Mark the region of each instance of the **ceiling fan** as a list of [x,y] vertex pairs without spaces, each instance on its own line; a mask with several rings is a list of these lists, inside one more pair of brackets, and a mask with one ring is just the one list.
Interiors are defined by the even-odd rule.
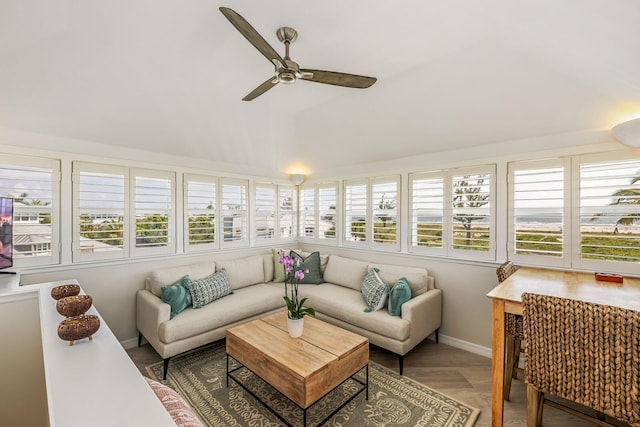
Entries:
[[292,60],[289,55],[289,46],[297,39],[297,32],[293,28],[287,27],[279,28],[276,32],[277,37],[285,46],[285,55],[283,59],[241,15],[229,8],[220,7],[220,11],[243,36],[275,66],[275,76],[268,79],[243,98],[244,101],[251,101],[264,93],[279,83],[292,84],[298,79],[321,83],[354,88],[368,88],[376,82],[377,78],[358,75],[310,69],[301,69],[297,63]]

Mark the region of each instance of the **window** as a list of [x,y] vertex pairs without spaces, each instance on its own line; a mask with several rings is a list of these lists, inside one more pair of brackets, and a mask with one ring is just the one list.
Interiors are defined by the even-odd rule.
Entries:
[[494,232],[492,211],[493,207],[492,197],[494,184],[495,168],[489,167],[485,168],[469,168],[450,171],[449,178],[451,194],[450,199],[451,207],[450,218],[453,224],[449,231],[450,241],[450,254],[456,253],[462,257],[495,259],[493,239]]
[[255,214],[253,219],[254,223],[255,237],[256,241],[273,241],[276,237],[276,186],[272,184],[256,183],[255,188]]
[[[585,156],[578,159],[580,188],[579,199],[579,242],[573,242],[576,248],[573,252],[575,266],[579,268],[632,273],[637,273],[640,260],[640,160],[603,160],[601,156]],[[612,267],[612,262],[616,262],[616,267]]]
[[344,233],[345,243],[354,242],[368,242],[365,246],[391,250],[399,250],[397,212],[399,189],[399,176],[392,176],[360,180],[345,181],[345,206],[344,210],[345,226]]
[[318,194],[318,239],[332,240],[335,241],[337,236],[336,232],[337,228],[337,219],[336,215],[337,211],[337,187],[335,183],[333,184],[322,184],[317,186]]
[[73,258],[76,262],[170,253],[175,252],[174,211],[174,178],[171,172],[147,170],[79,162],[73,162],[74,203],[73,208]]
[[221,244],[222,247],[238,246],[248,246],[248,208],[247,197],[248,181],[244,180],[221,179],[221,207],[223,238]]
[[345,242],[365,242],[367,238],[366,228],[368,204],[368,181],[346,181],[344,188],[345,197],[344,212],[345,225],[344,234]]
[[443,249],[444,187],[444,181],[441,173],[433,173],[431,174],[412,174],[410,181],[412,198],[411,213],[411,238],[410,243],[413,247],[436,248]]
[[278,214],[278,228],[279,232],[278,237],[280,239],[293,239],[296,235],[296,205],[295,190],[293,186],[280,185],[278,188],[279,195]]
[[14,197],[14,220],[13,237],[14,267],[57,264],[59,261],[59,222],[58,218],[60,186],[60,163],[56,160],[3,155],[0,164],[0,195]]
[[409,174],[411,209],[410,215],[411,223],[410,252],[475,259],[495,259],[495,245],[494,208],[493,199],[495,192],[495,165]]
[[299,204],[300,208],[299,211],[300,230],[299,235],[302,237],[316,237],[315,210],[315,187],[310,188],[301,188],[299,191]]
[[184,180],[185,185],[184,198],[185,213],[187,224],[185,235],[186,237],[185,251],[208,250],[215,248],[216,240],[216,225],[217,195],[216,191],[217,187],[217,178],[213,177],[185,175]]
[[548,160],[509,163],[509,234],[508,239],[509,257],[515,262],[561,266],[568,266],[569,258],[565,254],[569,228],[565,223],[568,216],[565,212],[566,201],[565,183],[568,179],[566,159],[552,159]]

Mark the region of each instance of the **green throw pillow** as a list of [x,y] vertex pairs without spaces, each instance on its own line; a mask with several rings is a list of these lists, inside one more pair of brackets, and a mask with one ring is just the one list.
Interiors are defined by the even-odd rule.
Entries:
[[290,255],[290,249],[284,249],[272,248],[273,257],[274,261],[274,276],[273,283],[281,283],[285,281],[285,277],[284,266],[280,262],[280,255],[279,251],[284,250],[285,255]]
[[402,304],[411,299],[411,289],[408,282],[406,278],[402,277],[396,283],[390,291],[388,309],[390,315],[395,316],[400,316]]
[[200,308],[213,301],[227,295],[232,293],[225,268],[215,273],[202,279],[196,280],[188,279],[188,285],[191,295],[194,308]]
[[305,284],[321,284],[325,282],[320,268],[320,257],[319,252],[313,252],[305,259],[293,250],[289,253],[293,260],[300,259],[300,266],[294,269],[297,270],[305,270],[305,277],[298,283]]
[[380,278],[378,275],[379,269],[375,268],[370,268],[361,285],[361,291],[366,303],[368,307],[363,311],[368,312],[381,310],[384,306],[389,292],[388,287]]
[[191,294],[188,287],[189,276],[185,274],[182,278],[172,285],[161,287],[161,298],[163,302],[169,304],[171,308],[170,318],[172,318],[187,308],[192,302]]

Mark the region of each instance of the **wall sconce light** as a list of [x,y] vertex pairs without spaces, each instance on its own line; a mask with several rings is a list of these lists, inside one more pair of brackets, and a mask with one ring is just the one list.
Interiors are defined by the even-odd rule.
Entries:
[[290,181],[296,186],[300,186],[306,179],[306,175],[302,174],[290,174],[289,177]]
[[640,147],[640,118],[635,118],[637,119],[630,120],[614,126],[612,130],[617,140],[622,143],[629,146],[634,147]]

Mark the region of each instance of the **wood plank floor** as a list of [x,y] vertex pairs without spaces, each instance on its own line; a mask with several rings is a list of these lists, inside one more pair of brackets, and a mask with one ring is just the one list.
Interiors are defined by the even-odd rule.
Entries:
[[[432,341],[426,340],[405,356],[404,375],[481,410],[481,414],[475,427],[491,427],[491,364],[490,359],[443,344],[436,344]],[[522,380],[513,380],[510,401],[505,403],[504,427],[526,426],[526,387]],[[549,406],[545,406],[543,422],[544,427],[580,427],[593,426],[594,424],[572,416]],[[159,356],[151,346],[146,344],[140,347],[129,349],[128,353],[141,372],[146,375],[145,366],[161,360]],[[382,365],[398,371],[398,357],[384,350],[371,347],[370,359]]]

